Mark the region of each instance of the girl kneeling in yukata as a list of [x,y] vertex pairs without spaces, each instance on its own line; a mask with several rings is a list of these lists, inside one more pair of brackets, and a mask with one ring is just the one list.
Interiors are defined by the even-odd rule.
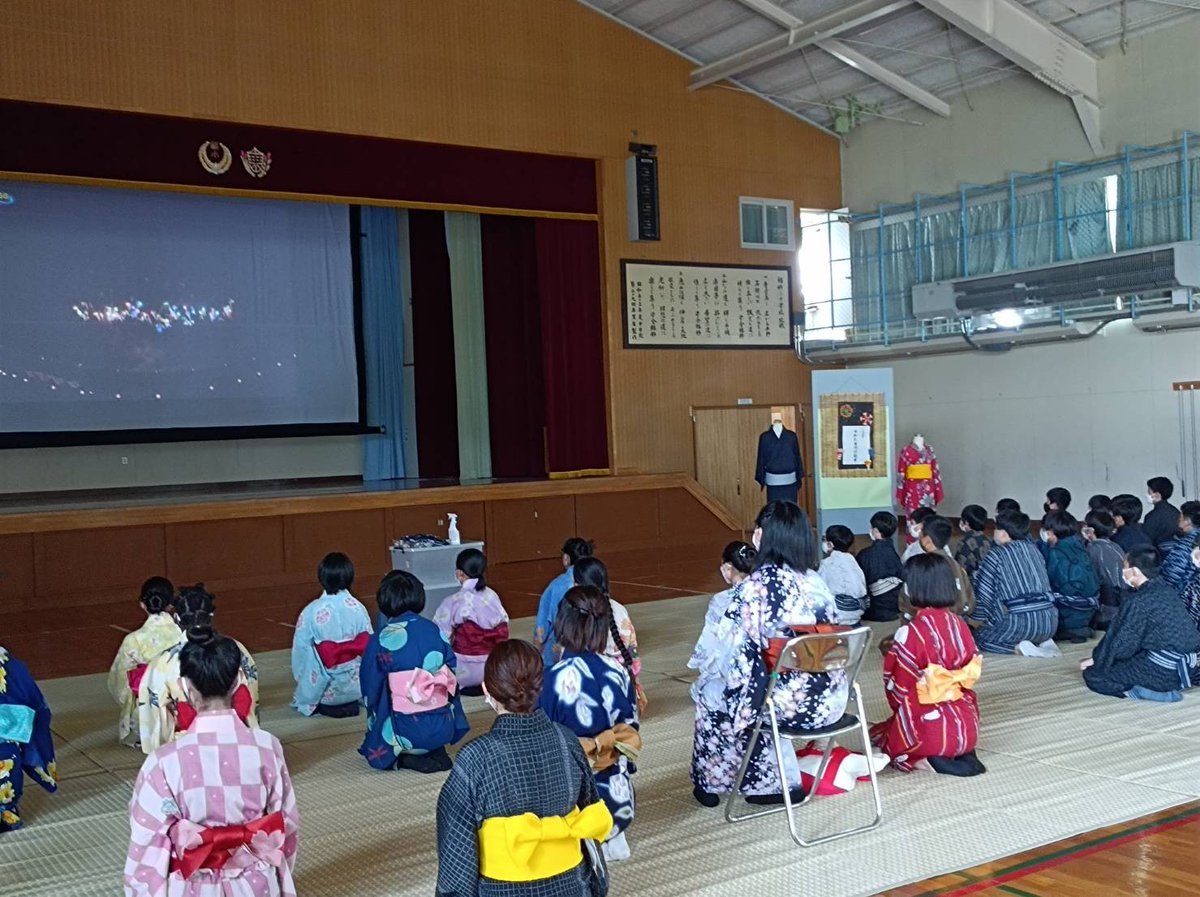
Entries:
[[555,638],[562,649],[562,658],[546,672],[540,705],[547,717],[571,730],[578,737],[594,773],[598,789],[613,818],[613,827],[604,845],[605,856],[611,860],[629,859],[630,854],[624,833],[634,817],[634,794],[631,780],[641,746],[635,684],[623,664],[605,655],[611,617],[607,599],[600,590],[587,585],[570,588],[559,606],[554,625]]
[[108,687],[114,699],[121,708],[118,731],[119,741],[128,746],[137,747],[139,743],[138,694],[141,681],[151,660],[181,641],[182,633],[169,611],[175,594],[173,584],[164,577],[151,577],[142,585],[138,606],[147,616],[141,627],[125,636],[109,670]]
[[57,790],[57,776],[54,747],[51,729],[51,712],[38,686],[25,665],[0,646],[0,833],[19,829],[23,825],[19,808],[26,774],[50,794]]
[[[188,641],[184,633],[194,628],[205,630],[211,629],[215,612],[215,597],[201,584],[180,588],[174,602],[174,618],[180,629],[179,641],[149,662],[138,686],[138,723],[141,748],[147,755],[189,729],[196,714],[185,688],[180,666],[181,651]],[[233,640],[240,651],[241,661],[232,698],[232,706],[242,720],[252,728],[257,728],[258,676],[256,663],[242,644]]]
[[872,739],[899,770],[908,772],[923,758],[936,772],[961,776],[974,776],[986,770],[975,754],[979,725],[978,703],[973,687],[980,675],[982,659],[967,623],[953,610],[959,596],[951,562],[942,555],[930,553],[916,556],[905,564],[906,596],[916,615],[897,631],[883,662],[884,691],[893,716],[872,727]]
[[448,642],[435,624],[419,615],[425,606],[425,590],[419,579],[407,571],[396,570],[384,576],[376,596],[383,623],[369,641],[361,665],[362,692],[367,709],[367,732],[359,751],[373,768],[384,770],[402,768],[424,773],[444,772],[452,767],[445,746],[458,742],[470,730],[457,693],[458,683],[453,671],[458,661]]
[[297,846],[299,817],[281,743],[267,731],[248,728],[233,708],[232,700],[239,681],[242,659],[238,643],[206,626],[190,628],[179,662],[185,692],[197,715],[186,733],[157,749],[145,761],[135,783],[130,810],[131,835],[124,875],[126,897],[277,897],[296,897],[292,874]]
[[354,567],[350,557],[335,551],[325,556],[319,564],[318,577],[324,593],[305,607],[297,620],[291,655],[292,674],[296,684],[292,705],[304,717],[316,714],[334,718],[358,716],[361,702],[360,665],[372,628],[368,611],[350,591],[354,578]]
[[473,548],[464,550],[457,556],[455,573],[461,589],[443,600],[434,615],[433,620],[452,647],[457,659],[456,675],[460,689],[465,694],[482,695],[483,669],[492,648],[509,637],[508,616],[496,592],[487,586],[485,577],[487,562],[483,552]]

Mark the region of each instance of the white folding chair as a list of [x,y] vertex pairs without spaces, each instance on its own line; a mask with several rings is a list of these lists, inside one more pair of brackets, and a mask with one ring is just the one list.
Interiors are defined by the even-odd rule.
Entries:
[[[873,761],[873,753],[857,676],[871,638],[871,630],[865,625],[845,631],[799,635],[789,640],[783,648],[771,673],[764,701],[726,805],[725,819],[733,823],[781,812],[786,813],[791,838],[799,846],[810,847],[875,828],[882,818],[882,804]],[[804,839],[798,830],[794,809],[804,806],[817,790],[827,767],[836,737],[856,730],[860,732],[867,762],[874,805],[874,816],[871,822],[813,838]],[[793,672],[816,673],[833,673],[842,671],[847,679],[854,713],[846,712],[837,722],[819,729],[806,729],[780,725],[773,699],[774,687],[783,673]],[[764,722],[768,724],[783,787],[783,805],[735,815],[734,807],[758,739],[763,736]],[[824,752],[812,786],[801,801],[793,803],[784,769],[784,750],[795,752],[794,742],[804,742],[825,740]]]

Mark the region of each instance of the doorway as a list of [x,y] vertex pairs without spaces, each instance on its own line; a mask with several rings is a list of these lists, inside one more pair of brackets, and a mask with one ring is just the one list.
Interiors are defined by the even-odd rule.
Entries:
[[[811,470],[811,441],[803,408],[795,404],[751,405],[694,407],[691,412],[693,422],[695,475],[698,482],[729,510],[746,532],[752,531],[754,520],[765,502],[765,493],[754,480],[759,436],[770,427],[774,413],[779,415],[785,427],[797,433],[806,474]],[[807,476],[801,481],[799,503],[811,517],[811,478]]]

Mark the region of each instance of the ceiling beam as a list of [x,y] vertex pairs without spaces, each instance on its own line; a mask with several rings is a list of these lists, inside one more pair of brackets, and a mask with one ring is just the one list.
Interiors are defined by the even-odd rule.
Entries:
[[949,117],[951,113],[949,104],[932,93],[882,65],[841,41],[836,39],[821,41],[819,47],[842,62],[860,71],[929,110],[943,117]]
[[[844,5],[841,9],[805,24],[785,10],[766,0],[738,0],[744,5],[766,16],[789,31],[719,60],[700,66],[692,72],[688,86],[690,90],[695,90],[738,75],[799,51],[807,46],[818,44],[823,40],[909,6],[909,0],[858,0]],[[763,11],[770,6],[770,13]]]
[[1023,68],[1044,84],[1073,100],[1093,152],[1102,152],[1099,130],[1099,109],[1101,102],[1099,88],[1098,57],[1072,37],[1014,0],[915,0],[922,6]]

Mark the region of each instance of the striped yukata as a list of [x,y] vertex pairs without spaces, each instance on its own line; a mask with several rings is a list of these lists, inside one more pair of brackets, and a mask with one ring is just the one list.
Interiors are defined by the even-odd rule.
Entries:
[[892,712],[891,718],[872,727],[872,739],[891,758],[894,766],[903,771],[911,771],[919,760],[928,757],[955,758],[974,750],[978,739],[979,713],[976,693],[969,687],[961,688],[961,697],[936,703],[923,703],[918,693],[918,686],[932,665],[951,672],[961,670],[979,655],[969,628],[962,618],[948,608],[921,608],[911,622],[897,630],[893,643],[884,659],[883,676],[885,694]]
[[1058,627],[1058,612],[1044,561],[1038,548],[1031,542],[1014,540],[1002,545],[997,543],[984,558],[975,576],[974,586],[976,605],[969,619],[980,625],[974,633],[975,643],[985,652],[1012,654],[1019,642],[1027,641],[1038,644],[1053,637]]

